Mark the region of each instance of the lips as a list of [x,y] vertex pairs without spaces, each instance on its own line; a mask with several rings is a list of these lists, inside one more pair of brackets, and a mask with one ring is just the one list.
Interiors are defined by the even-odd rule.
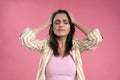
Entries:
[[65,29],[58,29],[58,31],[65,31]]

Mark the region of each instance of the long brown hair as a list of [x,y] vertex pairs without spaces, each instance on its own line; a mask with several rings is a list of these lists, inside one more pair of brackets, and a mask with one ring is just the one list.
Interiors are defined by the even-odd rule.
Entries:
[[73,44],[72,43],[73,37],[75,30],[74,24],[73,24],[70,16],[66,10],[57,10],[56,13],[55,11],[51,17],[51,23],[49,31],[50,40],[49,44],[50,46],[53,50],[53,52],[55,56],[59,56],[58,48],[58,44],[57,37],[54,33],[53,30],[53,21],[56,15],[59,14],[63,13],[66,14],[70,25],[70,31],[68,35],[67,34],[66,45],[65,43],[66,47],[64,56],[68,54],[69,54],[69,52],[72,48]]

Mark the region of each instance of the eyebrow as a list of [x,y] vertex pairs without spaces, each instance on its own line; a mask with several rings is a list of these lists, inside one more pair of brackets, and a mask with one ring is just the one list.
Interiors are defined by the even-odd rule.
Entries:
[[54,20],[57,21],[61,21],[59,20]]
[[65,21],[69,21],[67,20],[62,20]]
[[[67,21],[69,20],[63,19],[63,21]],[[60,21],[59,18],[58,20],[54,20],[56,21]]]

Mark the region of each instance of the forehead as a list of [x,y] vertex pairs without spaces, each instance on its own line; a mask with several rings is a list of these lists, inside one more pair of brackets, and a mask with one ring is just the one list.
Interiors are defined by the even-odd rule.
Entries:
[[57,14],[54,19],[54,21],[59,20],[68,20],[68,18],[66,14],[64,13],[60,13],[62,14]]

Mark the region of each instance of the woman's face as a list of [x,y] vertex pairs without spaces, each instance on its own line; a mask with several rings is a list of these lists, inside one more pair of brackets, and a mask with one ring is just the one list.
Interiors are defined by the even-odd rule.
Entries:
[[57,14],[54,19],[53,22],[53,30],[56,36],[57,35],[59,37],[67,37],[68,33],[69,35],[70,30],[70,26],[67,15],[63,13],[59,14]]

